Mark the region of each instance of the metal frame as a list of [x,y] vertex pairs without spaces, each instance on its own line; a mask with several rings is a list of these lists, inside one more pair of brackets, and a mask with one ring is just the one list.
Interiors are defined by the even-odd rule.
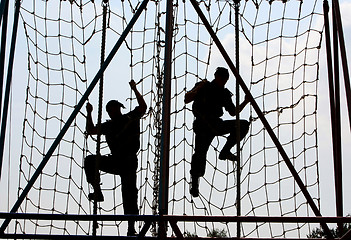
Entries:
[[[223,222],[227,223],[231,222],[250,223],[262,222],[279,223],[318,223],[322,224],[331,223],[351,223],[351,217],[269,217],[261,216],[263,217],[255,216],[188,216],[180,215],[182,216],[159,215],[91,215],[47,214],[43,214],[1,213],[0,211],[0,218],[9,219],[25,219],[48,220],[59,220],[82,221],[122,221],[135,220],[144,222],[144,225],[136,239],[160,239],[156,237],[146,237],[145,235],[150,227],[152,222],[158,222],[169,223],[176,236],[176,239],[192,239],[190,238],[185,238],[179,229],[177,223],[180,222]],[[51,239],[103,239],[107,238],[124,239],[127,237],[119,236],[102,236],[76,235],[77,236],[69,235],[51,235],[31,234],[29,233],[23,234],[1,233],[0,238],[47,239],[48,236]],[[231,239],[260,239],[258,238],[243,238],[237,237]],[[174,239],[174,237],[163,237],[162,239]],[[209,239],[199,237],[195,239]],[[343,238],[347,236],[346,233]]]
[[[202,12],[196,0],[190,0],[190,1],[224,58],[232,72],[236,78],[238,83],[249,99],[251,104],[273,141],[290,171],[305,197],[316,217],[246,217],[238,216],[234,217],[212,216],[167,216],[168,211],[167,207],[168,199],[168,172],[169,150],[169,130],[171,79],[171,71],[173,11],[173,4],[172,0],[167,0],[166,40],[165,59],[164,86],[162,137],[161,170],[162,186],[160,186],[160,206],[159,211],[160,215],[155,216],[123,215],[64,215],[42,214],[20,214],[16,213],[18,209],[53,153],[99,80],[142,12],[146,7],[149,0],[144,0],[141,4],[94,78],[75,108],[25,188],[9,213],[0,213],[0,217],[5,219],[0,229],[0,238],[18,237],[21,238],[41,238],[41,235],[23,235],[5,234],[5,230],[12,219],[16,218],[31,219],[29,218],[59,220],[74,220],[85,221],[104,220],[109,221],[133,219],[146,222],[137,239],[144,237],[152,222],[158,222],[163,226],[169,222],[178,239],[185,239],[177,226],[177,221],[224,222],[301,222],[320,223],[329,238],[332,238],[331,233],[326,223],[351,223],[351,218],[337,217],[322,217],[320,212],[299,176],[279,141],[250,92],[227,53]],[[349,119],[351,128],[351,91],[349,83],[349,75],[342,29],[339,5],[338,0],[332,0],[333,6],[334,17],[337,39],[339,39],[341,55],[347,99]],[[8,81],[6,87],[6,94],[9,92],[11,83],[12,71],[19,12],[20,0],[16,0],[16,6],[9,65]],[[6,125],[8,98],[5,94],[5,100],[2,123],[0,144],[4,142],[4,133],[6,129]],[[0,4],[0,13],[1,19],[4,11],[3,6],[6,0],[2,0]],[[78,238],[99,238],[96,236],[75,236]],[[1,155],[0,164],[0,175],[1,169],[3,147],[0,146]],[[341,238],[345,239],[351,235],[351,231]],[[337,166],[341,172],[341,163]],[[60,235],[59,238],[62,239],[66,237]],[[341,191],[340,183],[337,188]],[[76,237],[70,236],[66,236],[71,239]],[[49,235],[53,239],[57,237]],[[168,238],[164,234],[163,238]],[[239,235],[236,239],[240,239]]]

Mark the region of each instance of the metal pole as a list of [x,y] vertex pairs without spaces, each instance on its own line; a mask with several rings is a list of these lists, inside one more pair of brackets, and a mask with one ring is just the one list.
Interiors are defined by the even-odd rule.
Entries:
[[163,90],[163,100],[162,123],[161,146],[161,157],[160,177],[161,183],[160,181],[159,212],[160,215],[164,215],[168,214],[168,203],[169,169],[169,157],[170,135],[170,115],[171,93],[171,69],[172,47],[173,23],[173,4],[172,0],[167,0],[166,19],[165,53],[164,81]]
[[20,4],[20,0],[16,0],[15,5],[14,22],[13,24],[12,37],[10,49],[8,66],[7,79],[5,90],[4,101],[3,109],[2,114],[1,128],[0,139],[0,180],[1,178],[1,172],[3,159],[4,145],[5,137],[6,133],[6,129],[8,110],[10,92],[11,88],[12,74],[15,51],[17,34],[19,16]]
[[[3,17],[2,28],[1,41],[0,60],[0,110],[2,106],[2,97],[3,87],[4,73],[5,63],[6,47],[7,37],[8,11],[9,3],[10,2],[6,1]],[[0,111],[0,115],[1,117],[1,113]],[[1,168],[0,170],[1,172]]]
[[[237,158],[237,172],[236,170],[237,178],[237,183],[236,181],[237,187],[237,193],[236,197],[237,209],[237,216],[241,216],[241,166],[240,143],[240,110],[239,108],[240,104],[239,100],[240,94],[240,87],[238,81],[236,81],[236,122],[237,128],[236,132],[237,142],[236,146]],[[240,0],[235,0],[234,4],[235,12],[235,48],[236,66],[238,73],[239,71],[240,62],[239,39],[239,14]],[[237,223],[237,238],[240,238],[241,234],[241,223],[239,220]]]
[[[124,41],[131,29],[142,12],[146,7],[149,0],[144,0],[123,32],[108,56],[88,87],[86,91],[76,106],[68,119],[53,143],[44,157],[42,161],[24,189],[16,202],[10,212],[12,213],[17,211],[21,204],[32,187],[50,158],[65,134],[77,115],[90,94],[93,90],[99,80],[101,76],[108,66],[121,45],[122,45]],[[0,229],[0,234],[4,232],[10,221],[10,219],[5,219]]]
[[[339,183],[337,175],[337,169],[336,165],[339,159],[337,135],[338,135],[337,127],[336,112],[336,102],[335,98],[336,90],[336,85],[334,89],[334,85],[333,64],[332,56],[330,36],[330,30],[328,12],[329,14],[329,5],[327,0],[324,0],[323,6],[324,12],[325,31],[326,47],[328,74],[329,91],[330,105],[331,123],[333,146],[333,155],[335,182],[335,187],[336,205],[337,213],[339,213],[339,208],[338,204],[339,200],[338,196],[338,189]],[[335,56],[338,56],[337,51],[339,50],[334,48]],[[335,62],[334,67],[339,66]],[[335,74],[335,77],[338,77],[338,74]],[[335,38],[334,39],[334,46],[335,48]],[[333,35],[335,36],[335,31]],[[336,72],[339,72],[336,70],[335,68]]]
[[9,0],[1,0],[0,5],[0,24],[1,24],[3,13],[4,15],[4,11],[6,11],[5,8],[6,8],[6,4],[10,3],[9,2]]
[[[334,7],[332,12],[333,20],[333,28],[334,60],[334,74],[335,108],[335,132],[336,130],[335,140],[336,158],[334,158],[334,166],[335,182],[336,208],[337,216],[343,216],[343,202],[342,179],[342,168],[341,145],[341,131],[340,108],[340,85],[339,62],[339,57],[338,30],[335,13]],[[339,232],[342,233],[343,229],[343,224],[339,223],[338,226]]]
[[[264,126],[269,134],[276,147],[280,153],[287,166],[301,190],[310,206],[312,210],[316,216],[322,216],[319,210],[298,174],[286,153],[283,147],[274,133],[272,129],[264,115],[253,97],[250,92],[242,78],[235,67],[229,56],[225,50],[222,44],[214,32],[206,18],[202,12],[196,0],[190,0],[192,4],[199,16],[202,20],[206,28],[216,44],[224,59],[235,76],[241,87],[261,121]],[[328,226],[324,223],[322,226],[328,237],[333,238]]]
[[[160,174],[159,197],[159,215],[168,215],[168,197],[169,175],[169,159],[170,137],[170,115],[171,93],[171,69],[172,47],[173,25],[173,0],[167,0],[166,13],[165,55],[165,57],[163,95],[162,123],[161,140],[160,168]],[[159,224],[159,228],[158,237],[161,239],[166,238],[167,232],[166,230],[167,228],[166,222],[161,221]]]

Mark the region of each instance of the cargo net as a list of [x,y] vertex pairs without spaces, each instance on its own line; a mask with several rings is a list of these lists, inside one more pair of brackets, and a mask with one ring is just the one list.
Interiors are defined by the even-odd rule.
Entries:
[[[322,1],[273,1],[259,0],[239,1],[239,37],[235,38],[235,1],[198,1],[200,7],[235,64],[235,41],[239,41],[240,73],[315,202],[319,206],[319,186],[316,121],[318,62],[323,24],[321,20]],[[106,50],[107,55],[140,5],[139,1],[112,1],[105,3],[101,1],[73,0],[67,1],[50,0],[46,1],[22,1],[21,12],[28,49],[28,63],[29,71],[19,177],[19,195],[25,186],[99,68],[102,39],[103,4],[107,5]],[[172,76],[169,187],[169,215],[237,216],[237,163],[219,160],[218,154],[225,141],[225,136],[215,138],[208,152],[206,173],[200,180],[200,196],[193,199],[189,192],[191,158],[194,151],[193,115],[190,104],[184,105],[184,94],[192,88],[195,83],[204,79],[212,80],[215,69],[226,64],[204,26],[189,1],[173,1],[174,27],[172,46]],[[150,1],[105,73],[103,96],[104,105],[111,99],[117,99],[126,105],[125,113],[138,104],[127,83],[134,79],[148,106],[148,110],[141,122],[141,147],[138,155],[139,163],[137,173],[138,203],[141,215],[158,214],[160,152],[165,37],[166,1]],[[249,133],[241,143],[241,158],[240,199],[242,216],[314,216],[306,200],[257,115],[249,104],[239,117],[251,122]],[[19,212],[61,214],[92,214],[92,205],[87,196],[93,190],[87,184],[83,169],[83,160],[87,154],[95,154],[96,138],[85,135],[85,107],[83,107],[21,206]],[[11,225],[17,233],[79,235],[92,234],[92,222],[73,221],[18,220]],[[306,237],[313,225],[299,223],[240,223],[241,235],[247,237]],[[105,201],[98,205],[98,214],[123,214],[120,177],[103,173],[101,182]],[[178,222],[180,229],[187,236],[207,236],[216,231],[232,237],[237,235],[237,223]],[[120,221],[99,221],[98,235],[124,235],[127,223]],[[98,90],[94,90],[89,99],[94,107],[93,118],[97,123]],[[226,87],[235,94],[235,77],[231,74]],[[103,140],[101,152],[108,155],[109,149]],[[154,225],[147,234],[156,235],[158,230]],[[240,102],[245,98],[242,90],[238,97]],[[102,122],[109,118],[103,110]],[[230,115],[224,115],[222,119],[230,119]],[[174,235],[170,229],[168,235]],[[139,231],[143,224],[139,223]]]

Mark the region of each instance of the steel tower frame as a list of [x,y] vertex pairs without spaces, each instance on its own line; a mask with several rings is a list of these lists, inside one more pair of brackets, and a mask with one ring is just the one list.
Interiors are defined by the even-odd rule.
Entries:
[[[339,100],[340,96],[339,92],[338,53],[340,49],[347,101],[349,121],[351,128],[351,92],[345,44],[342,28],[339,0],[332,0],[333,14],[334,64],[332,59],[328,13],[329,8],[328,1],[324,0],[324,13],[325,19],[329,85],[330,89],[330,106],[332,114],[331,120],[332,124],[335,177],[337,217],[323,217],[303,183],[285,151],[243,80],[236,67],[227,53],[195,0],[189,0],[221,53],[228,66],[236,78],[237,82],[246,95],[271,138],[315,215],[315,217],[248,217],[238,216],[234,217],[212,216],[168,216],[168,201],[169,149],[170,127],[171,71],[173,20],[173,0],[167,0],[166,26],[165,65],[164,75],[161,150],[161,157],[159,209],[159,216],[147,216],[137,215],[133,216],[119,215],[63,215],[41,214],[19,214],[17,211],[65,134],[98,82],[141,14],[150,0],[144,0],[139,7],[104,62],[54,141],[38,167],[9,213],[0,213],[0,218],[5,219],[0,228],[0,238],[44,238],[48,236],[52,239],[61,238],[100,238],[96,236],[76,236],[32,235],[10,234],[4,233],[12,219],[39,219],[62,220],[76,220],[85,221],[104,220],[109,221],[133,219],[146,222],[137,239],[144,237],[152,222],[159,222],[159,236],[162,240],[167,238],[166,229],[166,223],[170,224],[178,239],[185,239],[178,228],[177,222],[193,221],[208,222],[307,222],[319,222],[329,238],[333,238],[327,223],[338,223],[339,228],[344,223],[351,223],[351,219],[342,217],[343,204],[342,200],[341,159],[341,144]],[[4,95],[4,102],[0,114],[2,118],[0,141],[0,181],[1,175],[7,118],[12,76],[12,72],[20,8],[20,0],[16,0],[13,26],[6,85]],[[0,0],[0,22],[2,26],[2,34],[0,58],[0,76],[1,98],[2,92],[6,40],[8,7],[9,0]],[[348,239],[351,235],[350,230],[340,239]],[[236,239],[240,239],[240,234]]]

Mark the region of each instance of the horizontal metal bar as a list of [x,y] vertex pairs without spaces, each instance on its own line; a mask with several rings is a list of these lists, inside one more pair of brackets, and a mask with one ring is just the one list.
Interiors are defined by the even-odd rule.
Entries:
[[[19,239],[17,238],[24,239],[58,239],[62,240],[69,239],[135,239],[135,237],[119,236],[102,236],[80,235],[47,235],[25,234],[2,234],[1,233],[0,238],[5,239],[5,238],[12,239]],[[240,238],[232,237],[229,239],[236,240],[234,239],[252,240],[256,240],[260,239],[271,240],[269,239],[276,240],[286,240],[287,238],[265,238],[267,237],[261,238]],[[189,240],[193,240],[212,239],[214,238],[204,237],[184,237],[184,239]],[[289,238],[287,239],[290,240],[319,240],[321,239],[311,238]],[[159,239],[156,237],[150,237],[146,236],[142,239]],[[230,238],[225,237],[227,238],[215,238],[218,240],[222,240],[220,239],[226,240]],[[168,237],[164,239],[168,239],[173,240],[176,238],[172,237]]]
[[126,221],[130,220],[145,221],[158,221],[160,216],[152,215],[93,215],[89,215],[67,214],[54,214],[20,213],[8,213],[0,212],[0,219],[4,218],[15,219],[26,219],[49,220],[56,220],[63,221],[61,220],[82,221],[91,221],[95,220],[106,221]]
[[[52,235],[38,234],[40,235],[34,234],[0,234],[0,238],[5,239],[58,239],[62,240],[69,239],[135,239],[135,237],[121,236],[106,235],[102,236],[84,235]],[[157,237],[148,237],[146,236],[142,238],[145,239],[157,239]]]
[[90,221],[94,220],[107,221],[124,221],[131,220],[152,222],[153,221],[164,221],[187,222],[260,222],[283,223],[351,223],[351,217],[301,217],[257,216],[195,216],[173,215],[86,215],[64,214],[48,214],[26,213],[8,213],[0,212],[0,219],[4,218],[15,219],[27,219],[50,220],[63,220]]
[[253,216],[163,216],[162,219],[164,221],[168,221],[191,222],[260,222],[283,223],[340,223],[338,222],[347,223],[351,223],[351,217],[285,217]]

